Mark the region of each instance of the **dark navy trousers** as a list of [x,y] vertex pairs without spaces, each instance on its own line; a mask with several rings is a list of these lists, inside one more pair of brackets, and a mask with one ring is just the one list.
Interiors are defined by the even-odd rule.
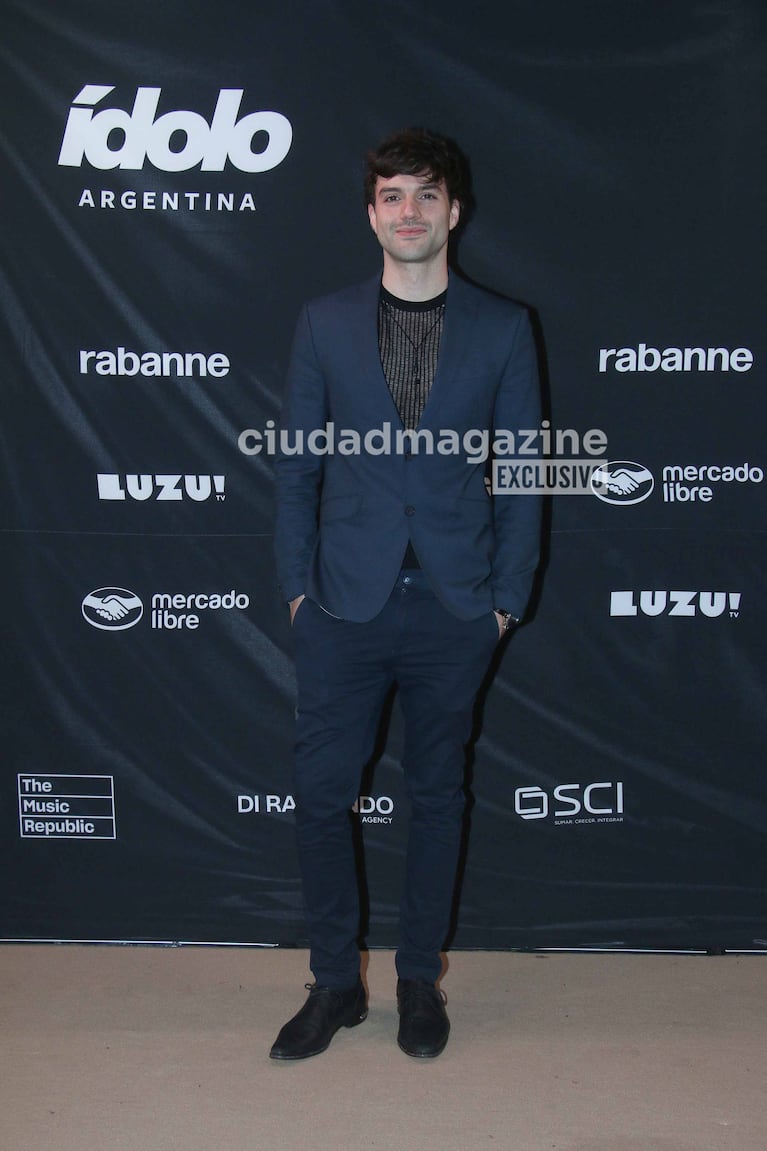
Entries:
[[338,619],[307,598],[299,605],[293,623],[298,687],[295,774],[297,840],[311,950],[310,965],[317,984],[338,988],[351,987],[358,977],[360,960],[357,942],[360,915],[350,811],[358,796],[362,769],[372,753],[383,704],[389,689],[396,681],[405,725],[403,769],[411,810],[396,966],[399,977],[437,980],[441,969],[440,953],[449,925],[461,838],[465,745],[471,733],[474,700],[500,633],[493,611],[469,621],[458,620],[441,605],[420,569],[401,572],[390,598],[378,616],[363,624]]

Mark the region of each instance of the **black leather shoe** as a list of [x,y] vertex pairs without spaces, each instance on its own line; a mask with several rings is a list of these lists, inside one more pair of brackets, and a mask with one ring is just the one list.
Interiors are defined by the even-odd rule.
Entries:
[[399,979],[397,985],[397,997],[400,1022],[397,1041],[400,1048],[410,1056],[426,1058],[438,1056],[445,1049],[450,1029],[450,1024],[445,1010],[446,996],[433,985],[424,979]]
[[323,1052],[327,1049],[336,1031],[343,1027],[351,1028],[363,1022],[368,1015],[365,988],[359,980],[351,989],[339,991],[328,987],[308,984],[309,996],[303,1007],[281,1030],[270,1052],[270,1058],[280,1060],[297,1060],[307,1058]]

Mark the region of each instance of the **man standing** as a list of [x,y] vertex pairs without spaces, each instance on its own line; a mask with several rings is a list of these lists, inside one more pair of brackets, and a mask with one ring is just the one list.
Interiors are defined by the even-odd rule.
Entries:
[[[463,812],[464,746],[470,735],[474,700],[497,641],[525,612],[538,557],[540,508],[535,496],[488,496],[476,436],[486,443],[495,430],[537,429],[541,420],[534,349],[525,309],[465,283],[447,268],[448,239],[465,211],[469,192],[466,162],[454,142],[418,128],[391,136],[367,157],[366,186],[369,222],[383,249],[383,276],[306,305],[298,322],[290,364],[277,469],[276,551],[280,584],[289,606],[295,641],[298,689],[295,777],[297,837],[315,983],[303,1008],[283,1027],[271,1051],[272,1059],[301,1059],[325,1050],[338,1029],[362,1023],[368,1011],[359,972],[359,907],[349,812],[358,795],[362,767],[370,757],[385,695],[396,681],[405,724],[402,764],[411,812],[396,964],[400,1046],[409,1056],[434,1057],[444,1049],[450,1031],[442,994],[436,985],[453,900]],[[350,433],[347,449],[319,454],[308,449],[309,432],[332,427]],[[471,458],[457,446],[469,443],[476,449]]]

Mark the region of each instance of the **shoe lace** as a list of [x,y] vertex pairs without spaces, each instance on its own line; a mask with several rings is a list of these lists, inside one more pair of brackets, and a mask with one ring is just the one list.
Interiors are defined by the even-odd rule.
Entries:
[[447,1002],[447,997],[444,991],[424,981],[416,980],[407,980],[401,990],[402,1004],[412,1013],[435,1014],[441,1014]]
[[344,992],[324,985],[319,985],[315,983],[305,983],[305,989],[309,991],[309,995],[310,999],[323,997],[328,999],[335,998],[342,999]]

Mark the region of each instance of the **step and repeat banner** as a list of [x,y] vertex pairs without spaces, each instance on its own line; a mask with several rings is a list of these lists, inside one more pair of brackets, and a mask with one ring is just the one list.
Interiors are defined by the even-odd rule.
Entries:
[[[767,14],[758,0],[570,3],[319,3],[11,0],[3,5],[2,458],[5,749],[0,777],[2,939],[190,941],[301,945],[306,941],[293,840],[291,752],[295,690],[288,614],[279,597],[272,554],[273,443],[293,326],[302,301],[373,275],[381,260],[362,202],[362,155],[391,130],[419,123],[457,138],[471,160],[477,209],[456,253],[462,274],[530,307],[538,335],[546,421],[529,433],[560,481],[547,506],[544,564],[529,619],[497,654],[468,769],[470,821],[454,947],[767,948],[765,714],[766,500],[764,122]],[[400,765],[401,721],[394,697],[385,751],[361,782],[357,818],[369,889],[368,942],[393,946],[408,815]]]

